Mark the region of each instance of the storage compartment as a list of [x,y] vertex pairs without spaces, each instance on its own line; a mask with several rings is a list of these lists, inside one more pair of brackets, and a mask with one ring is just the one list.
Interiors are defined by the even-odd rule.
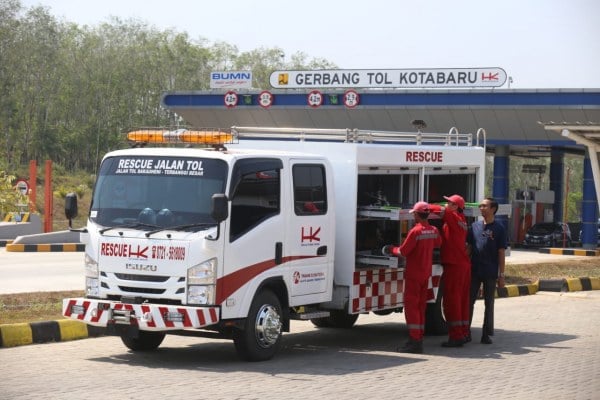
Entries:
[[[358,176],[356,244],[356,266],[360,268],[403,267],[403,259],[399,260],[395,257],[386,257],[381,255],[381,248],[388,244],[400,244],[413,224],[413,216],[409,212],[413,204],[420,199],[419,181],[420,173],[424,173],[424,193],[428,196],[425,200],[434,203],[446,203],[443,197],[456,193],[461,194],[467,201],[475,201],[475,193],[476,175],[474,170],[462,170],[456,167],[447,169],[437,168],[429,168],[424,170],[403,168],[396,170],[384,170],[376,168],[365,170]],[[477,217],[479,213],[476,206],[465,210],[465,214]],[[441,229],[439,217],[432,215],[429,223]]]
[[399,244],[401,239],[401,224],[398,213],[407,210],[401,206],[403,198],[403,191],[406,176],[397,174],[384,175],[380,174],[358,175],[358,200],[356,242],[356,265],[361,268],[376,267],[384,267],[395,268],[400,267],[398,257],[388,257],[380,255],[382,247],[387,244]]

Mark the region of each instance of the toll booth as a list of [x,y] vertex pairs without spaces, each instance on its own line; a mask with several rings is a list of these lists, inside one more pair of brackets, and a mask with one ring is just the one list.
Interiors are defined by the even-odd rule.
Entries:
[[529,188],[524,190],[517,190],[515,194],[515,199],[512,203],[512,224],[510,237],[514,243],[520,243],[523,241],[525,234],[530,227],[536,223],[541,222],[554,222],[554,217],[553,206],[555,199],[555,193],[551,190],[538,190]]

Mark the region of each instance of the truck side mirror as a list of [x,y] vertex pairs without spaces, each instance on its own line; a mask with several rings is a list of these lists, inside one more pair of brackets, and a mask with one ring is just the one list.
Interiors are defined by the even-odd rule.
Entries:
[[73,227],[72,226],[72,219],[77,217],[78,213],[77,197],[76,193],[68,193],[65,198],[65,215],[69,222],[69,228]]
[[228,215],[228,201],[227,196],[223,193],[216,193],[218,194],[213,194],[212,199],[212,207],[210,215],[215,221],[219,223],[227,219]]

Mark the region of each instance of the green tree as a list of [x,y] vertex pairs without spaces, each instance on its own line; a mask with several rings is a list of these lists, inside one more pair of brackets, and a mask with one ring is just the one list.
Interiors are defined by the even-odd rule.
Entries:
[[14,188],[15,176],[9,175],[4,171],[0,169],[0,218],[3,218],[7,213],[19,211],[19,206],[26,205],[28,204],[28,198],[20,192]]
[[123,131],[142,126],[168,126],[181,123],[180,118],[160,106],[161,98],[165,92],[177,90],[205,90],[209,88],[210,70],[252,70],[257,88],[269,87],[269,76],[273,70],[292,67],[297,69],[330,68],[334,66],[323,59],[309,59],[303,52],[292,55],[287,64],[281,48],[261,48],[240,54],[238,47],[222,42],[211,44],[204,38],[192,40],[187,34],[171,30],[159,30],[140,20],[114,18],[96,26],[84,26],[56,20],[45,7],[23,8],[18,0],[4,0],[0,5],[0,86],[0,151],[7,170],[15,170],[34,160],[50,159],[67,171],[82,169],[95,172],[101,157],[105,152],[125,146]]

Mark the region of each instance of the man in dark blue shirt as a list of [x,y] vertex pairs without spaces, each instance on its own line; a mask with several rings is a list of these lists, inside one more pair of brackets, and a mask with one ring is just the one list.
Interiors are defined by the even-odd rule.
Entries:
[[[480,212],[483,219],[473,223],[469,229],[467,240],[470,248],[472,265],[470,298],[471,302],[471,322],[472,322],[474,306],[481,286],[483,284],[483,294],[485,307],[481,343],[486,344],[492,344],[491,337],[494,331],[494,302],[497,282],[498,287],[504,287],[505,253],[507,246],[506,232],[503,226],[495,220],[495,215],[498,209],[498,203],[492,198],[486,198],[479,205]],[[467,341],[471,339],[469,334]]]

